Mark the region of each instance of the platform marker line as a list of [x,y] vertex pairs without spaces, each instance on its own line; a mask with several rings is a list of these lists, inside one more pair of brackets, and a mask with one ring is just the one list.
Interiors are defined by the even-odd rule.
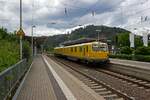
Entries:
[[63,92],[67,99],[68,100],[77,100],[73,94],[63,81],[59,76],[48,62],[45,57],[43,57],[46,64],[50,70],[57,82]]

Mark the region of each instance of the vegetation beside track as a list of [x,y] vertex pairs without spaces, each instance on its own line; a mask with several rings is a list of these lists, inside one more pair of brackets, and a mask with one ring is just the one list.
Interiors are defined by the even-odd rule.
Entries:
[[134,55],[120,54],[110,54],[110,56],[109,54],[110,58],[116,58],[120,59],[133,60],[137,61],[150,62],[150,55]]
[[[20,60],[19,55],[19,40],[18,36],[16,36],[15,32],[13,33],[8,32],[7,29],[4,28],[0,28],[0,72],[6,69],[12,65],[16,63]],[[24,58],[28,58],[29,60],[30,54],[30,47],[28,42],[27,41],[23,41],[23,53],[24,51],[23,56]]]

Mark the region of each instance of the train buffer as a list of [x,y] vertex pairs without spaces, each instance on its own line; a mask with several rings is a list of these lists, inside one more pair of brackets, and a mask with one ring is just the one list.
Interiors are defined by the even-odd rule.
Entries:
[[88,87],[78,79],[67,71],[64,68],[57,64],[45,55],[38,55],[33,61],[33,62],[29,70],[25,76],[22,82],[16,92],[13,98],[13,100],[105,100],[100,95],[96,94],[93,90]]

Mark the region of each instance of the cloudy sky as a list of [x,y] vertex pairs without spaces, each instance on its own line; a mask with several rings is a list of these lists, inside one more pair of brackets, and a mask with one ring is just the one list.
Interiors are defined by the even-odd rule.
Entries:
[[[77,28],[82,25],[87,25],[91,24],[100,25],[104,25],[122,27],[131,30],[135,27],[140,27],[146,24],[147,27],[149,27],[150,6],[150,0],[23,0],[23,27],[26,34],[27,35],[31,35],[31,28],[32,22],[37,27],[34,29],[36,36],[47,35],[61,34],[65,33],[71,29],[73,29]],[[9,31],[13,31],[18,29],[19,25],[19,0],[0,0],[0,26],[6,27]],[[32,20],[33,17],[33,22]],[[141,22],[142,19],[142,24]]]

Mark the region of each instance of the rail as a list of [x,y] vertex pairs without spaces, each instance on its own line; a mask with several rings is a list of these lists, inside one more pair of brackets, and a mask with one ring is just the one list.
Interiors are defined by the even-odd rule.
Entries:
[[23,76],[25,72],[28,68],[27,62],[26,59],[24,59],[14,65],[10,67],[4,71],[0,73],[0,100],[4,100],[9,96],[10,96],[12,91],[15,87],[21,78]]
[[97,83],[111,91],[113,92],[111,93],[114,93],[118,95],[120,97],[124,98],[124,100],[134,100],[134,98],[133,97],[129,97],[127,94],[123,93],[118,90],[117,90],[114,88],[108,85],[107,85],[104,83],[98,80],[94,77],[82,71],[77,69],[77,68],[72,67],[72,65],[70,65],[56,58],[53,59],[60,63],[64,65],[77,72],[82,75],[95,82],[96,83]]

